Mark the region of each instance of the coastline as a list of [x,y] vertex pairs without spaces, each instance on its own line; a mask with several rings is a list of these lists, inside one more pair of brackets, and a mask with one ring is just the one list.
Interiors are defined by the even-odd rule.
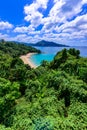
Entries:
[[37,66],[33,63],[32,62],[30,59],[30,57],[33,55],[38,53],[28,53],[28,54],[20,56],[20,58],[24,63],[25,64],[29,65],[31,68],[36,68]]

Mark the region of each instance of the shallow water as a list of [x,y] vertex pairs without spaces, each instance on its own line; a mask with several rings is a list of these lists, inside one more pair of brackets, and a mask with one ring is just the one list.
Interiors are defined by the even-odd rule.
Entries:
[[[40,50],[41,50],[42,53],[40,54],[36,54],[31,56],[31,59],[32,63],[33,63],[37,66],[39,66],[43,60],[52,61],[57,52],[62,51],[60,50],[64,49],[64,47],[35,47]],[[80,55],[83,57],[87,57],[87,47],[66,47],[66,49],[72,48],[76,48],[76,49],[80,50]]]

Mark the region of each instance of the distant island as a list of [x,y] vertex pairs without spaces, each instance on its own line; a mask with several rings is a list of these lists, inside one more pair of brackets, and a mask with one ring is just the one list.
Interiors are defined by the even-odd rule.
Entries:
[[54,42],[51,42],[43,40],[34,44],[29,44],[30,46],[34,46],[47,47],[70,47],[68,45],[58,44]]

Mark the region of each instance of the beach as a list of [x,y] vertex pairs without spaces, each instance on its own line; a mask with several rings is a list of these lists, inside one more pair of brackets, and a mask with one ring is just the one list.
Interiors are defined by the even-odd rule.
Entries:
[[31,56],[37,53],[28,53],[28,54],[20,56],[20,59],[23,59],[21,60],[25,63],[23,64],[27,64],[32,68],[36,68],[37,66],[33,63],[32,62],[30,59]]

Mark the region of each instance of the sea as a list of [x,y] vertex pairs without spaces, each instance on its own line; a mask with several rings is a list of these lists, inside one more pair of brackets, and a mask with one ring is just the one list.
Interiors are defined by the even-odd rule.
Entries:
[[40,54],[35,54],[30,57],[31,62],[36,66],[39,66],[42,62],[43,60],[50,61],[48,62],[52,61],[57,52],[58,52],[65,48],[67,49],[74,48],[78,50],[80,50],[80,56],[85,57],[87,57],[87,47],[81,46],[83,47],[78,47],[74,46],[76,47],[34,47],[36,48],[40,50],[41,50],[42,53]]

